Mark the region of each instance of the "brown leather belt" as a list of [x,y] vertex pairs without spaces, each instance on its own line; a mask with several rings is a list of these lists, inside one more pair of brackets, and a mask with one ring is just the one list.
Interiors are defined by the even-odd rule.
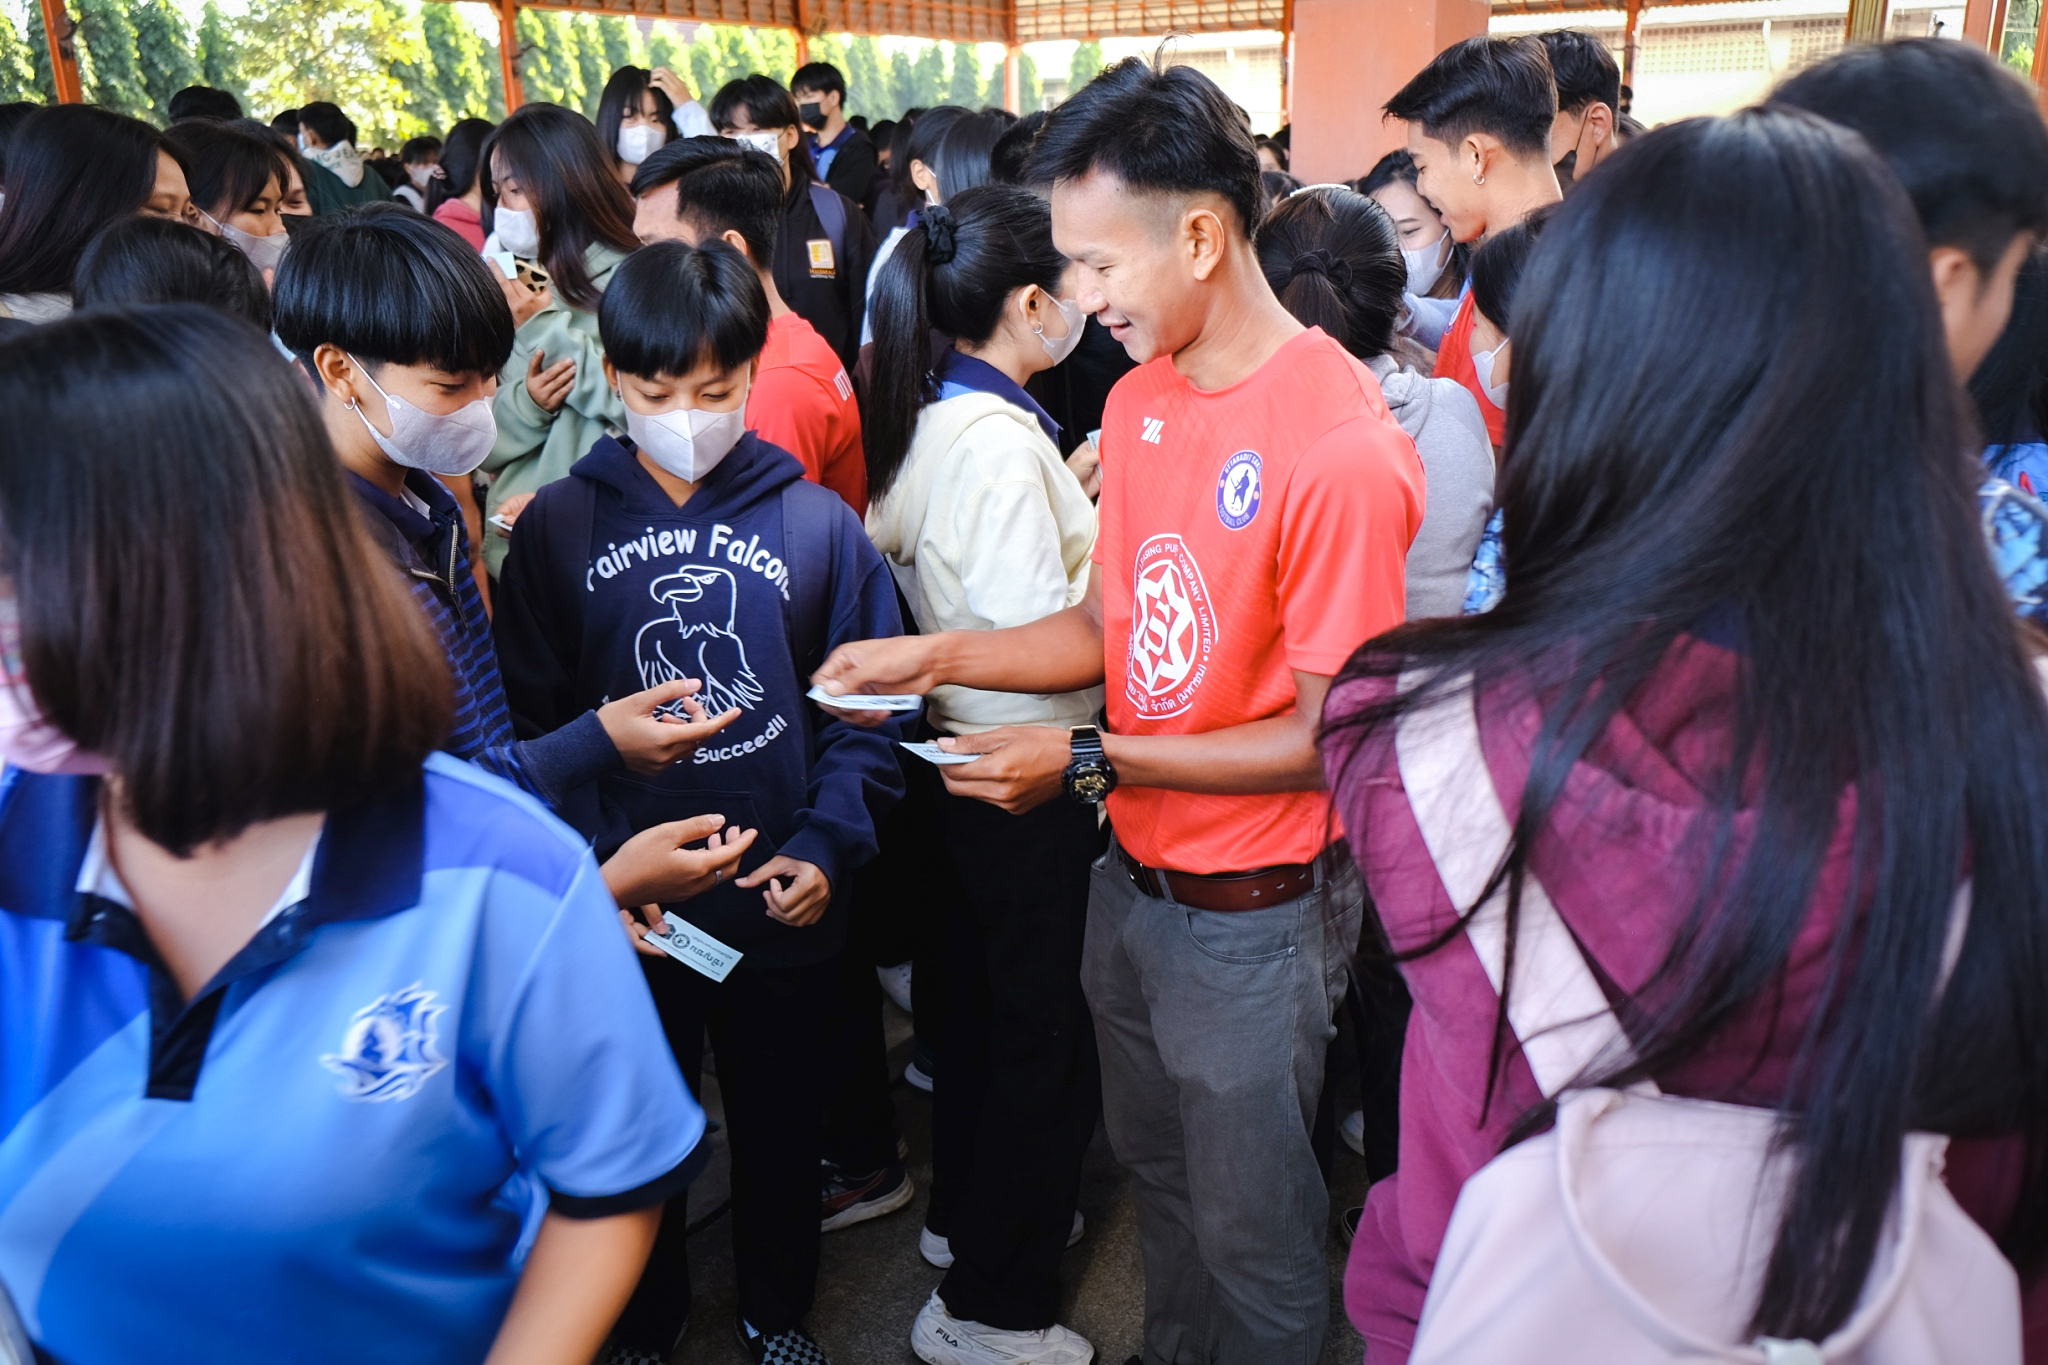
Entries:
[[1151,868],[1135,860],[1119,844],[1115,850],[1137,889],[1157,899],[1169,899],[1188,907],[1215,912],[1236,913],[1268,908],[1302,896],[1315,888],[1316,872],[1314,864],[1281,865],[1243,873],[1201,875]]

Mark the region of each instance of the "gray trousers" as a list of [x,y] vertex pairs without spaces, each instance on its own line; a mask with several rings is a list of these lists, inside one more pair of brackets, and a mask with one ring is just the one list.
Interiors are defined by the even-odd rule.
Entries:
[[1363,896],[1355,867],[1341,844],[1320,860],[1316,888],[1293,901],[1250,912],[1219,914],[1144,895],[1130,880],[1114,849],[1094,864],[1082,973],[1100,1047],[1106,1127],[1116,1154],[1133,1179],[1146,1279],[1145,1365],[1318,1365],[1328,1317],[1328,1194],[1309,1140],[1336,1015],[1360,932]]

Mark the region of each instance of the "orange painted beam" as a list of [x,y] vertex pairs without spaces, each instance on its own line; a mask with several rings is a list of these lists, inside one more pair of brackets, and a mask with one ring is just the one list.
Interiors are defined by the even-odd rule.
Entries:
[[1405,126],[1381,117],[1383,104],[1443,48],[1486,32],[1491,10],[1485,0],[1293,0],[1293,70],[1290,82],[1291,172],[1310,184],[1361,177],[1384,154],[1405,144]]
[[69,104],[83,103],[83,92],[77,64],[74,37],[77,27],[61,0],[40,0],[41,16],[45,31],[47,49],[50,55],[54,88],[59,102]]
[[1993,45],[1993,32],[1996,27],[2003,27],[1994,20],[2002,20],[2003,5],[2000,0],[1967,0],[1963,24],[1963,40],[1981,50],[1989,50]]
[[516,25],[517,0],[495,0],[493,7],[499,20],[501,66],[506,109],[508,114],[524,103],[523,86],[519,68],[520,46]]

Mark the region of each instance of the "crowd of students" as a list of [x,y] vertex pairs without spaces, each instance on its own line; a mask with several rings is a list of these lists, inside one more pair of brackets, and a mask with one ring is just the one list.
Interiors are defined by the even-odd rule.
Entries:
[[[1351,184],[1302,185],[1217,86],[1190,67],[1119,62],[1047,114],[939,108],[864,128],[829,64],[732,81],[701,102],[667,69],[615,72],[595,120],[543,103],[369,156],[331,103],[252,121],[221,91],[183,91],[164,130],[91,106],[0,109],[0,894],[0,1317],[49,1361],[667,1362],[691,1318],[688,1186],[710,1158],[699,1080],[715,1065],[729,1154],[738,1342],[762,1365],[824,1363],[810,1328],[823,1235],[913,1202],[882,1030],[884,990],[914,1011],[935,1172],[918,1251],[945,1275],[905,1331],[932,1365],[1086,1365],[1096,1348],[1060,1320],[1084,1154],[1100,1123],[1131,1182],[1146,1276],[1141,1365],[1310,1365],[1324,1355],[1330,1235],[1350,1243],[1343,1298],[1369,1361],[2046,1361],[2048,926],[2048,669],[2048,129],[2028,89],[1963,43],[1914,39],[1853,48],[1792,76],[1758,109],[1644,130],[1601,43],[1564,31],[1450,47],[1387,102],[1407,141]],[[1330,1149],[1341,1138],[1373,1177],[1366,1206],[1331,1215]],[[1361,1057],[1355,1097],[1327,1084],[1342,1018]]]

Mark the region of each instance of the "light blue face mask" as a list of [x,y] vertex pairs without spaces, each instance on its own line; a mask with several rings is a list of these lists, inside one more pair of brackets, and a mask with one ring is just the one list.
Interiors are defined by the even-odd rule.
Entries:
[[1486,394],[1488,401],[1504,412],[1510,382],[1504,378],[1497,384],[1493,381],[1497,356],[1511,343],[1505,339],[1492,350],[1475,354],[1473,358],[1476,376]]

